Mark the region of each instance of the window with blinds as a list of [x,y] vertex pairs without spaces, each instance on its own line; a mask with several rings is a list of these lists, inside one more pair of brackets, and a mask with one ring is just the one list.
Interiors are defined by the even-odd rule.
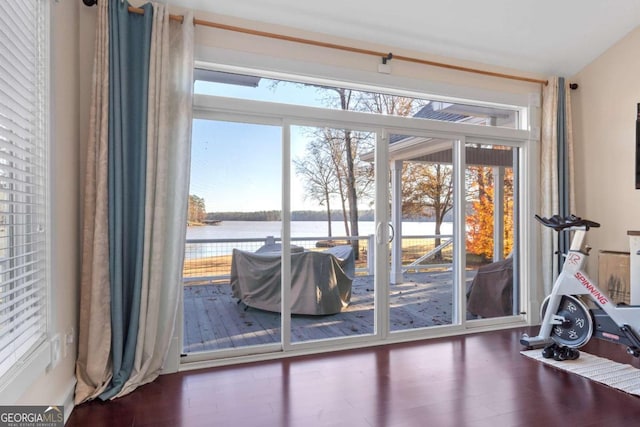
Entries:
[[28,356],[32,349],[46,339],[47,329],[47,212],[48,80],[48,7],[45,0],[0,1],[0,297],[0,376],[4,375]]

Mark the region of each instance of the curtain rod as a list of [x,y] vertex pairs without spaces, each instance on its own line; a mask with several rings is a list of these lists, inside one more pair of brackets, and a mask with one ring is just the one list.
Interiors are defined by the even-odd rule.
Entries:
[[[537,79],[508,74],[494,72],[449,64],[416,58],[388,53],[383,53],[371,50],[358,48],[308,39],[267,32],[228,25],[200,19],[194,18],[193,23],[197,25],[263,37],[310,45],[344,51],[381,57],[384,64],[388,59],[393,59],[425,65],[478,74],[494,77],[541,84],[547,86],[548,80]],[[128,11],[132,13],[140,14],[144,14],[144,9],[129,6]],[[170,15],[170,19],[182,23],[185,17],[181,15]]]

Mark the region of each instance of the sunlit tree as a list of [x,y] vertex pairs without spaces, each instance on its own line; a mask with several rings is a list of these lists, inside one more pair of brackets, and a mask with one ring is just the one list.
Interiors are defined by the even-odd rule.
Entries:
[[[475,178],[475,185],[469,186],[471,194],[475,196],[471,202],[472,212],[466,217],[467,235],[466,251],[481,256],[487,259],[492,259],[494,255],[494,237],[495,181],[493,175],[493,168],[477,166],[469,168],[468,175]],[[504,218],[502,218],[504,233],[502,237],[504,244],[504,253],[499,255],[505,257],[513,250],[513,169],[505,169],[503,195],[504,193]]]

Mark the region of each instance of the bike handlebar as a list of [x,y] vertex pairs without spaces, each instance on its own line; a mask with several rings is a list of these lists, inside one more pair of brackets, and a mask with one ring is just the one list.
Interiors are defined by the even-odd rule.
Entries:
[[568,228],[575,227],[583,227],[587,230],[592,227],[595,228],[600,227],[599,223],[578,217],[572,214],[566,217],[562,217],[556,214],[549,218],[540,217],[536,213],[535,218],[545,226],[552,228],[557,231],[560,231]]

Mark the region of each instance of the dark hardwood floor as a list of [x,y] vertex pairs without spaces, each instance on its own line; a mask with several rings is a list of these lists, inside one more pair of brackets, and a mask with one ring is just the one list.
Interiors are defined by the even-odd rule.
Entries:
[[[165,375],[122,398],[108,402],[89,402],[74,408],[67,427],[86,426],[303,426],[434,426],[570,426],[581,427],[638,425],[640,421],[640,398],[542,364],[520,354],[519,337],[525,328],[364,349]],[[638,361],[627,355],[623,347],[592,339],[583,350],[594,354],[639,367]]]

